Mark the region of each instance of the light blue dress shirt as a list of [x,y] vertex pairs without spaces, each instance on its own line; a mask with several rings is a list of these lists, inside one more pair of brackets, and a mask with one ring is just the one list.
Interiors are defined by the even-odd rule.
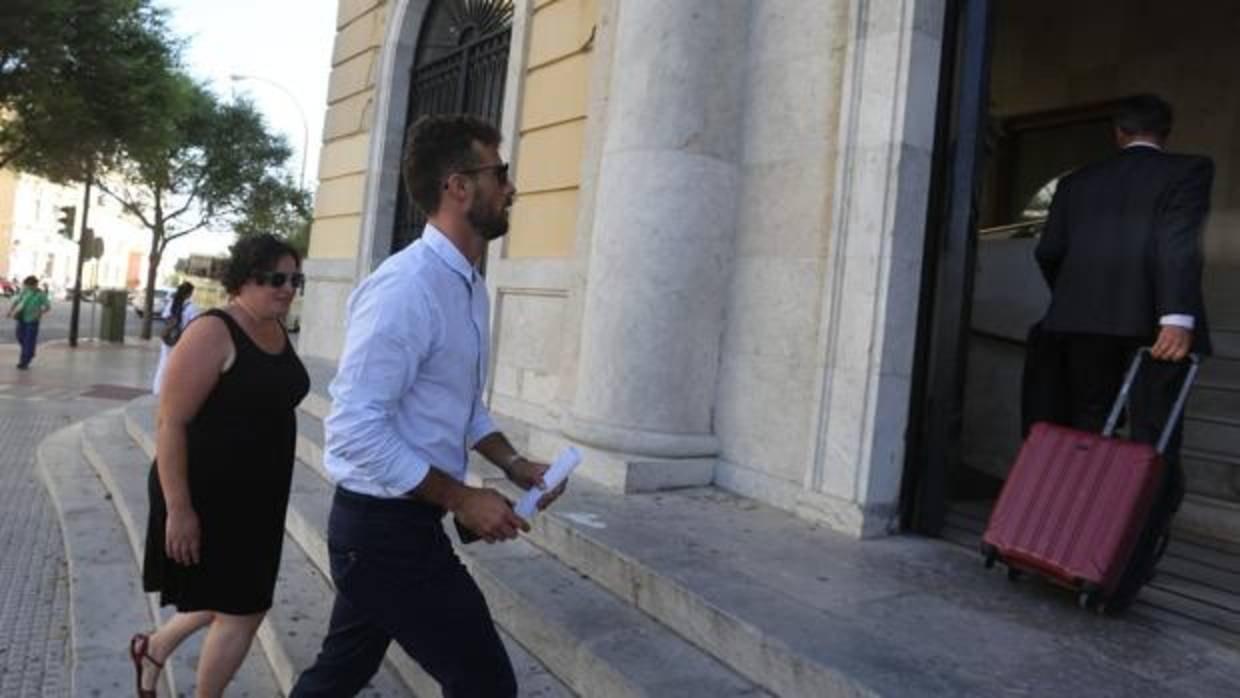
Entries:
[[353,291],[348,301],[344,348],[336,375],[329,388],[334,403],[325,424],[325,467],[333,480],[350,491],[389,498],[402,496],[420,484],[432,466],[459,481],[465,478],[469,449],[496,428],[482,400],[489,341],[489,302],[484,279],[442,232],[428,223],[420,239],[388,259]]

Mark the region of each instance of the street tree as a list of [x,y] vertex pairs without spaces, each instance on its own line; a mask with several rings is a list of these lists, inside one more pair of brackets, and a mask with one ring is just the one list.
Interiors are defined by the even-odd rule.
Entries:
[[99,182],[100,188],[114,198],[150,232],[149,263],[143,306],[142,338],[150,338],[156,272],[169,242],[205,228],[220,230],[233,224],[268,180],[282,172],[292,152],[283,138],[271,132],[251,103],[243,100],[225,102],[184,73],[175,76],[169,96],[169,118],[153,127],[113,170],[113,176]]
[[308,249],[310,230],[313,219],[313,198],[310,192],[298,186],[291,176],[285,173],[273,173],[261,181],[250,193],[249,197],[243,203],[238,216],[233,225],[234,232],[240,237],[268,233],[283,237],[305,258]]
[[128,143],[143,136],[151,123],[158,123],[166,104],[161,98],[170,69],[177,60],[178,45],[169,38],[163,11],[152,6],[148,0],[5,0],[0,3],[0,168],[10,165],[58,182],[84,183],[90,173],[108,169]]

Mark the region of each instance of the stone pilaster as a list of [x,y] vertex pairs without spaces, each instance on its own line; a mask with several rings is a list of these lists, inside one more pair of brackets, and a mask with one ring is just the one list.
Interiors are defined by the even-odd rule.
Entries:
[[750,4],[743,0],[628,0],[618,6],[615,52],[607,128],[601,160],[584,302],[585,308],[575,395],[561,425],[567,438],[591,448],[584,475],[624,491],[709,483],[719,442],[712,432],[712,416],[740,177],[738,162],[745,86],[743,64]]

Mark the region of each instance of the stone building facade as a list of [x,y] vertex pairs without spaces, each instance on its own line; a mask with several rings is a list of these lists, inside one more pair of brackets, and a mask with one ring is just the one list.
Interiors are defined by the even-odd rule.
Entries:
[[[487,395],[492,409],[528,430],[530,449],[545,457],[567,442],[587,449],[583,476],[622,492],[713,483],[863,538],[895,530],[900,512],[914,402],[927,266],[927,227],[935,209],[936,155],[943,157],[944,121],[952,113],[941,77],[951,73],[944,37],[968,2],[905,0],[513,0],[500,121],[519,193],[510,236],[492,246],[485,267],[493,301],[493,358]],[[302,334],[302,352],[332,360],[340,352],[344,303],[354,285],[392,251],[400,190],[399,157],[408,116],[418,108],[410,86],[426,63],[426,38],[450,25],[463,46],[476,28],[454,0],[340,0]],[[992,117],[1116,99],[1146,83],[1113,79],[1146,44],[1115,45],[1105,66],[1078,70],[1062,52],[1048,65],[1033,63],[1033,36],[1012,28],[1054,21],[1053,1],[993,19]],[[1223,213],[1212,226],[1206,242],[1214,265],[1240,261]],[[1091,61],[1088,37],[1041,32],[1045,41],[1067,40]],[[1155,3],[1139,12],[1135,36],[1157,21]],[[1144,90],[1179,90],[1174,71]],[[1206,115],[1202,128],[1221,137],[1222,117]],[[1198,59],[1181,50],[1176,65]],[[1231,191],[1229,169],[1218,186]],[[1067,87],[1054,77],[1068,70]]]

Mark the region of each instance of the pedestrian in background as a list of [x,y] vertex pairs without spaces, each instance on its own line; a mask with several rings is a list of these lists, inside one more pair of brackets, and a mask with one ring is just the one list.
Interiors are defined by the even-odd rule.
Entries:
[[150,504],[143,573],[144,590],[160,592],[160,605],[174,605],[178,611],[154,633],[133,635],[129,648],[140,698],[154,698],[160,669],[183,639],[209,625],[199,658],[195,694],[199,698],[220,697],[248,652],[256,630],[272,603],[284,536],[284,524],[294,463],[296,407],[309,391],[310,380],[281,322],[303,280],[298,252],[272,234],[245,238],[234,245],[223,283],[231,301],[225,308],[209,310],[190,323],[170,354],[159,408],[156,461],[147,480]]
[[40,320],[50,309],[48,294],[40,288],[39,279],[32,275],[24,278],[23,287],[11,305],[7,315],[16,320],[16,337],[20,347],[20,358],[16,368],[26,370],[35,355]]
[[177,288],[170,303],[166,306],[163,314],[164,328],[161,337],[161,351],[153,381],[152,393],[159,395],[163,376],[169,354],[180,338],[185,328],[198,314],[198,309],[190,300],[195,288],[192,283],[187,281],[181,283]]

